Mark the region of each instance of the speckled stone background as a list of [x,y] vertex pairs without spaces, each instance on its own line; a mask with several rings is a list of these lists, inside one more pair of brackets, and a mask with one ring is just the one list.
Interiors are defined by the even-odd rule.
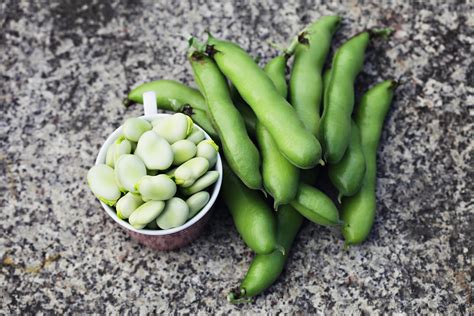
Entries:
[[[46,313],[167,313],[174,312],[210,314],[299,312],[304,313],[380,313],[385,312],[463,314],[473,313],[473,159],[474,120],[473,75],[474,14],[472,4],[409,4],[400,1],[379,3],[372,1],[322,4],[312,1],[248,1],[219,4],[215,1],[29,1],[3,0],[0,5],[0,258],[0,314],[15,314],[42,311]],[[344,252],[341,237],[327,229],[306,224],[300,233],[286,269],[279,281],[252,304],[233,306],[226,302],[225,295],[243,276],[253,254],[242,244],[226,209],[218,207],[204,234],[191,245],[178,251],[164,253],[154,252],[135,243],[107,216],[86,186],[86,173],[106,136],[127,118],[142,113],[139,107],[127,110],[121,104],[121,99],[130,88],[139,83],[157,78],[172,78],[194,85],[185,56],[188,34],[202,35],[207,28],[218,36],[236,41],[264,62],[276,53],[268,42],[284,43],[308,22],[324,14],[341,14],[345,21],[335,37],[334,47],[351,35],[368,27],[383,25],[395,28],[396,32],[389,42],[377,41],[369,48],[364,69],[358,83],[359,91],[382,79],[391,77],[402,80],[387,120],[379,152],[377,196],[378,216],[369,241]]]

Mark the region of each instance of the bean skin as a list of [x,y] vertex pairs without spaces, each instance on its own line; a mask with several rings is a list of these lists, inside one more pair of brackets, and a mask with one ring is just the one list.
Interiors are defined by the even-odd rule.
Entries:
[[335,165],[329,165],[328,170],[328,175],[333,185],[338,189],[339,193],[338,199],[340,203],[342,196],[352,196],[360,189],[365,174],[366,164],[364,154],[361,146],[359,129],[353,120],[351,123],[351,140],[347,149],[341,161]]
[[307,169],[316,165],[321,157],[321,146],[315,137],[305,129],[303,124],[299,119],[295,111],[276,89],[273,83],[264,72],[245,51],[235,44],[210,37],[207,42],[206,52],[213,57],[220,69],[235,86],[242,97],[252,109],[259,121],[270,133],[281,152],[291,163],[300,168]]
[[233,303],[238,303],[250,300],[250,298],[261,293],[275,282],[283,270],[294,240],[303,222],[303,217],[293,208],[289,205],[282,205],[277,215],[277,232],[278,243],[286,250],[284,255],[280,251],[276,250],[269,254],[264,255],[260,254],[255,255],[251,263],[247,273],[241,284],[237,294],[231,292],[226,298]]
[[359,244],[367,238],[373,225],[376,209],[376,196],[375,192],[376,184],[376,159],[377,149],[383,127],[383,123],[390,106],[393,97],[393,93],[396,86],[396,82],[388,80],[380,83],[371,88],[365,93],[355,114],[355,121],[360,129],[360,136],[367,167],[361,189],[353,196],[342,199],[342,212],[341,216],[344,222],[342,230],[346,245],[350,245]]
[[216,128],[222,145],[224,155],[230,167],[246,186],[252,189],[262,189],[262,179],[260,171],[260,156],[258,150],[247,134],[244,121],[240,114],[232,102],[226,80],[215,63],[212,59],[196,51],[191,51],[189,55],[189,60],[192,66],[195,79],[207,103],[209,113]]
[[279,248],[277,245],[276,226],[276,220],[273,212],[258,191],[248,189],[230,169],[225,163],[224,166],[224,173],[222,189],[223,198],[232,216],[235,225],[240,235],[248,247],[258,254],[268,254]]
[[320,118],[320,106],[323,94],[322,69],[329,51],[332,37],[339,25],[340,21],[340,17],[336,16],[325,16],[308,26],[299,36],[300,42],[296,47],[294,60],[290,78],[290,100],[300,119],[308,130],[314,135],[317,135]]
[[336,52],[332,62],[331,73],[326,93],[324,97],[324,109],[318,133],[324,152],[324,159],[331,164],[336,164],[341,160],[348,146],[350,140],[351,126],[351,116],[354,104],[354,82],[356,78],[363,66],[365,50],[369,41],[369,32],[362,32],[345,42]]

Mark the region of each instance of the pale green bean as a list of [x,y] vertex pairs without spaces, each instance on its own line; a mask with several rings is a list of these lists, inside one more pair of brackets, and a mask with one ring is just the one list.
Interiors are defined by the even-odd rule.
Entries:
[[126,219],[130,217],[131,213],[137,209],[138,207],[144,203],[139,194],[135,194],[135,193],[130,192],[125,195],[119,199],[116,205],[117,216],[121,219]]
[[152,125],[147,121],[143,119],[139,118],[130,118],[125,121],[125,122],[123,126],[123,133],[125,137],[129,140],[137,143],[140,137],[143,133],[152,129]]
[[115,181],[114,170],[110,167],[104,164],[99,164],[101,165],[96,165],[91,168],[88,173],[87,176],[88,185],[96,197],[101,201],[110,206],[113,206],[121,196],[120,190]]
[[156,220],[157,225],[162,229],[168,229],[180,226],[186,222],[188,218],[189,212],[189,208],[185,201],[177,197],[174,197],[166,202],[165,208],[163,212]]
[[197,193],[196,193],[191,196],[186,200],[186,204],[187,204],[189,208],[189,212],[188,219],[189,219],[195,216],[208,202],[210,198],[210,194],[206,191],[202,191]]
[[181,192],[186,195],[190,195],[203,190],[205,189],[216,182],[219,177],[219,175],[218,171],[212,170],[214,171],[209,171],[204,175],[195,181],[191,186],[187,187],[181,189]]
[[196,155],[197,149],[197,147],[192,141],[185,139],[176,142],[171,145],[174,157],[173,161],[173,165],[180,165],[185,162],[192,158]]
[[129,218],[129,222],[133,227],[137,229],[141,229],[145,227],[149,223],[156,219],[163,211],[165,207],[165,202],[161,201],[148,201],[140,206],[134,211],[132,213]]
[[141,159],[135,155],[127,154],[120,157],[117,162],[114,170],[116,182],[122,192],[130,192],[137,193],[135,186],[141,178],[147,174],[147,171],[145,166]]
[[135,154],[142,159],[148,169],[155,170],[164,170],[170,167],[173,161],[173,152],[170,144],[163,138],[153,131],[146,131],[140,138],[138,142]]
[[156,200],[167,200],[171,198],[175,195],[177,189],[175,184],[173,180],[168,176],[164,174],[161,174],[156,176],[145,176],[141,178],[136,187],[142,197],[143,201]]
[[193,123],[192,119],[188,116],[184,114],[180,113],[176,113],[160,121],[157,125],[153,127],[153,131],[168,141],[169,144],[172,144],[179,140],[185,139],[191,132],[193,127]]
[[209,167],[209,163],[207,159],[200,157],[196,157],[191,159],[184,163],[180,166],[174,171],[174,177],[176,184],[177,184],[184,188],[190,186],[200,177],[207,171]]

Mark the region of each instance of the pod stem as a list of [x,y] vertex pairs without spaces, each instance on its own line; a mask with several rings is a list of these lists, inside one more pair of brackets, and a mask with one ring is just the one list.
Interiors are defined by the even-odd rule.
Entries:
[[272,41],[267,41],[268,45],[273,48],[279,51],[283,51],[285,50],[284,47],[279,44],[276,43]]
[[206,44],[199,41],[196,37],[192,36],[189,37],[188,42],[189,48],[193,48],[197,51],[201,53],[204,53],[206,49]]
[[297,46],[298,46],[299,42],[298,36],[295,36],[292,40],[287,48],[283,50],[283,52],[285,55],[287,59],[294,54],[295,51]]
[[386,27],[388,28],[376,28],[378,27],[368,30],[370,36],[373,37],[380,37],[384,39],[388,39],[388,38],[395,30],[392,28]]
[[126,96],[122,101],[122,103],[125,107],[129,107],[132,103],[131,99],[130,101]]

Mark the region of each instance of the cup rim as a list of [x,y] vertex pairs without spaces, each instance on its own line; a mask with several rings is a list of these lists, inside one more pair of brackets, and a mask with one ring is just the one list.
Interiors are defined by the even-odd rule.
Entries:
[[[216,200],[221,188],[223,171],[222,168],[222,162],[219,151],[218,153],[215,167],[218,172],[219,176],[216,182],[213,186],[211,195],[208,202],[198,214],[184,224],[174,228],[163,230],[157,230],[137,229],[135,228],[127,222],[119,218],[116,213],[111,207],[100,201],[100,203],[108,215],[117,223],[125,229],[144,235],[161,236],[173,234],[184,230],[192,226],[200,220],[210,211]],[[101,164],[105,164],[105,161],[108,147],[119,137],[122,131],[123,124],[111,133],[101,147],[95,161],[95,165]],[[169,116],[173,115],[168,113],[159,113],[151,115],[144,115],[139,117],[149,121],[156,118]],[[212,139],[200,126],[193,122],[193,125],[205,133],[205,139]]]

